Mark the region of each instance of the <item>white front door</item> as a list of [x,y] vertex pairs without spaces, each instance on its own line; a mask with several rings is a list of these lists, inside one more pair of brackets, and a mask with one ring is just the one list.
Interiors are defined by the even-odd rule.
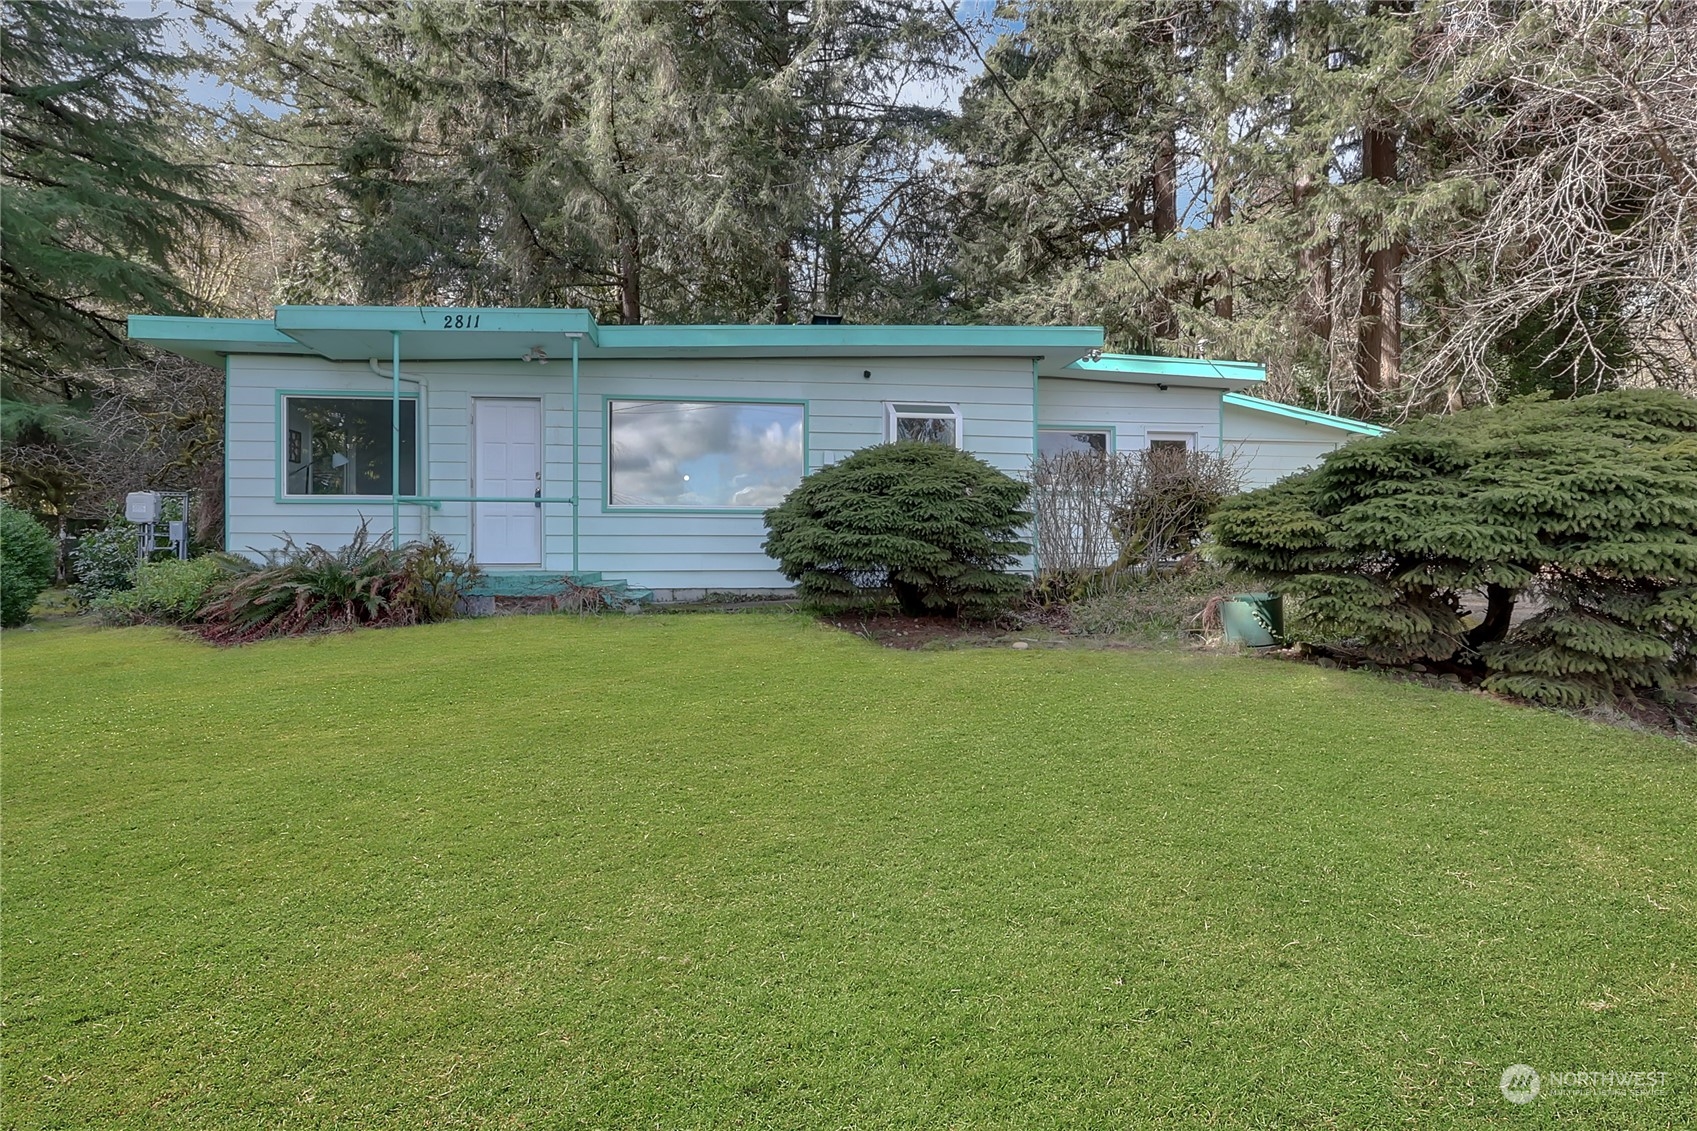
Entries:
[[[542,417],[540,400],[475,398],[473,417],[474,449],[473,494],[480,497],[528,498],[540,496],[542,485]],[[540,567],[542,563],[542,506],[531,502],[475,503],[473,507],[473,556],[484,567]]]

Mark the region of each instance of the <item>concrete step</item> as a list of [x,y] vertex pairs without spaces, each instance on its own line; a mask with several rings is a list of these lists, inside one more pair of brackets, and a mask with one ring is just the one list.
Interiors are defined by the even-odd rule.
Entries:
[[652,590],[631,587],[624,579],[608,579],[599,571],[564,572],[563,571],[486,571],[481,581],[469,590],[473,598],[541,598],[558,596],[567,591],[569,584],[605,590],[611,603],[617,606],[638,605],[652,603]]

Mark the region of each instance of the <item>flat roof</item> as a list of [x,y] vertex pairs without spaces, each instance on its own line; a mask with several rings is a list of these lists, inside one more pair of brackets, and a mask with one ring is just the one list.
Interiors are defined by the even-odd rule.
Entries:
[[453,361],[533,358],[538,350],[552,360],[570,356],[574,340],[582,359],[805,357],[878,358],[903,357],[1013,357],[1036,359],[1040,375],[1142,383],[1172,382],[1230,388],[1262,381],[1262,367],[1245,363],[1102,354],[1102,327],[938,325],[599,325],[588,309],[547,309],[360,306],[280,306],[271,320],[137,315],[129,319],[129,337],[213,365],[230,354],[277,354],[316,357],[339,362],[390,358],[397,333],[403,361]]
[[1271,414],[1367,436],[1378,436],[1386,434],[1389,430],[1385,427],[1356,419],[1329,414],[1237,393],[1227,393],[1221,399],[1228,405]]

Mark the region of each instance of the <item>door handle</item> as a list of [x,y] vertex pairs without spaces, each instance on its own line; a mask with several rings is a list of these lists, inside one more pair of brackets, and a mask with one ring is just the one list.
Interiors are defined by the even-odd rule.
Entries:
[[539,485],[534,492],[534,496],[538,501],[533,504],[537,509],[541,508],[542,504],[540,501],[542,494],[542,490]]

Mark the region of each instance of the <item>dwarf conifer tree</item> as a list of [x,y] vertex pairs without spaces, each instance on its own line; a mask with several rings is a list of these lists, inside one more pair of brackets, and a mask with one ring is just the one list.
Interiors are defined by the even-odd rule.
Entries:
[[[1623,390],[1563,401],[1525,400],[1417,421],[1386,437],[1355,442],[1327,456],[1319,468],[1227,501],[1215,514],[1213,528],[1225,563],[1268,576],[1280,591],[1301,599],[1292,626],[1308,639],[1351,642],[1382,663],[1437,661],[1472,665],[1485,674],[1485,687],[1547,702],[1573,704],[1681,684],[1691,677],[1697,652],[1697,401],[1664,390]],[[1487,608],[1477,624],[1463,617],[1462,599],[1470,593],[1483,593]],[[1527,595],[1544,607],[1518,625],[1511,622],[1516,602]]]
[[769,535],[764,547],[809,604],[826,609],[859,606],[886,591],[893,594],[906,614],[992,616],[1025,587],[1025,578],[1006,572],[1029,548],[1018,536],[1032,516],[1022,508],[1029,487],[952,445],[906,441],[870,447],[808,476],[780,505],[764,513]]

